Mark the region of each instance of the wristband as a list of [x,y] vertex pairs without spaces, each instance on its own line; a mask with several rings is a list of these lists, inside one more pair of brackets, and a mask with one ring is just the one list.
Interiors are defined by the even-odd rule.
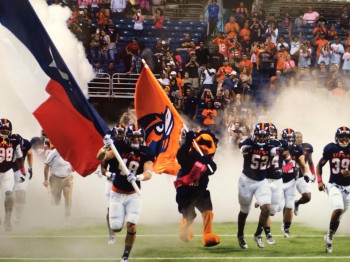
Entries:
[[318,183],[323,182],[322,180],[322,176],[321,175],[317,175],[317,181]]
[[25,175],[26,174],[25,169],[23,166],[21,169],[20,167],[20,170],[21,174]]
[[137,181],[143,181],[144,179],[144,175],[142,174],[136,176]]
[[310,166],[309,168],[311,173],[313,174],[311,175],[315,175],[315,167],[314,166]]

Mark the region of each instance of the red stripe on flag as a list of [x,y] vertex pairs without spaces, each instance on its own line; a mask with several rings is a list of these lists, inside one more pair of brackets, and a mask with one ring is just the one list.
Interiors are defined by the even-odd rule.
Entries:
[[96,157],[98,151],[103,146],[102,137],[98,132],[91,121],[82,116],[72,105],[64,89],[58,82],[51,80],[47,85],[46,90],[51,96],[35,110],[34,115],[37,119],[53,145],[55,146],[62,157],[72,165],[76,172],[83,176],[87,176],[95,171],[100,163]]

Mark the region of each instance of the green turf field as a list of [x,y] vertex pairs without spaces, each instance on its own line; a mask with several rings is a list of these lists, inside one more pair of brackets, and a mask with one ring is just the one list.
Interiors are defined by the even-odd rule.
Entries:
[[[265,248],[259,249],[251,236],[255,232],[256,223],[247,224],[245,232],[249,247],[246,251],[239,248],[236,238],[237,223],[224,223],[214,224],[214,230],[221,236],[221,242],[217,247],[205,248],[201,246],[201,223],[194,224],[195,237],[191,242],[185,243],[179,240],[177,236],[179,226],[175,224],[170,224],[159,227],[152,225],[140,225],[137,232],[138,236],[129,261],[235,261],[239,260],[260,261],[286,261],[350,261],[350,254],[349,250],[350,236],[339,235],[335,237],[332,254],[326,254],[324,248],[323,232],[309,228],[301,224],[293,224],[291,229],[292,237],[288,239],[283,238],[281,232],[279,223],[273,224],[272,232],[277,243],[272,246],[265,242]],[[1,231],[0,238],[0,261],[119,261],[123,248],[125,229],[117,237],[117,243],[113,245],[107,245],[107,231],[103,224],[86,226],[66,226],[55,229],[17,230],[9,235]]]

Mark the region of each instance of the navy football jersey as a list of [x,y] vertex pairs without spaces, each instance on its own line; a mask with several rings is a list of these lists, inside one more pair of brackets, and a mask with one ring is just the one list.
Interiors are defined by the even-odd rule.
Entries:
[[21,144],[21,148],[23,155],[23,159],[25,159],[28,153],[28,152],[31,148],[31,144],[27,139],[23,139],[23,143]]
[[343,170],[350,170],[350,147],[343,148],[335,143],[331,143],[324,147],[323,154],[321,160],[321,164],[325,164],[325,162],[329,161],[330,169],[329,183],[334,183],[341,186],[350,186],[350,177],[344,177],[341,172]]
[[270,165],[272,158],[270,155],[270,152],[274,145],[270,143],[263,146],[258,146],[255,142],[248,138],[239,143],[239,148],[245,145],[251,146],[251,152],[243,155],[244,160],[243,169],[243,174],[252,179],[258,181],[264,180],[267,176],[267,171]]
[[20,146],[22,138],[18,135],[17,134],[13,134],[7,138],[0,137],[0,172],[2,173],[6,172],[11,169],[12,169],[14,160],[23,156]]
[[[143,169],[145,162],[151,161],[153,162],[155,158],[153,151],[148,147],[142,146],[138,149],[133,149],[129,146],[124,143],[119,143],[115,142],[116,147],[120,155],[130,172],[136,175],[143,173]],[[118,167],[119,171],[113,181],[113,190],[119,192],[130,193],[134,191],[134,189],[131,184],[127,180],[127,174],[122,175],[122,169],[120,168],[118,162]],[[136,181],[139,188],[140,186],[140,182]]]
[[295,145],[288,148],[292,163],[293,164],[293,168],[290,169],[288,173],[283,173],[282,177],[283,181],[283,183],[286,183],[292,180],[297,178],[299,170],[299,165],[298,167],[297,161],[303,154],[303,150],[300,145]]
[[[276,172],[281,169],[283,160],[283,156],[281,155],[274,155],[276,156],[272,156],[271,162],[269,167],[267,170],[267,178],[272,179],[281,179],[281,173]],[[273,145],[273,147],[283,148],[285,151],[285,149],[280,141],[275,139],[271,139],[270,142],[271,145]]]

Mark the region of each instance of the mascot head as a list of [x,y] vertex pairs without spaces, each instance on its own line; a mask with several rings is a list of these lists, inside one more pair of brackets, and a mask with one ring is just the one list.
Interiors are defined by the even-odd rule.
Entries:
[[[213,155],[215,154],[218,141],[218,140],[214,134],[210,132],[209,128],[208,130],[200,130],[202,131],[198,132],[198,136],[195,139],[195,140],[203,154],[204,155]],[[194,142],[193,141],[192,146],[197,152],[198,150],[198,148],[196,147]]]

